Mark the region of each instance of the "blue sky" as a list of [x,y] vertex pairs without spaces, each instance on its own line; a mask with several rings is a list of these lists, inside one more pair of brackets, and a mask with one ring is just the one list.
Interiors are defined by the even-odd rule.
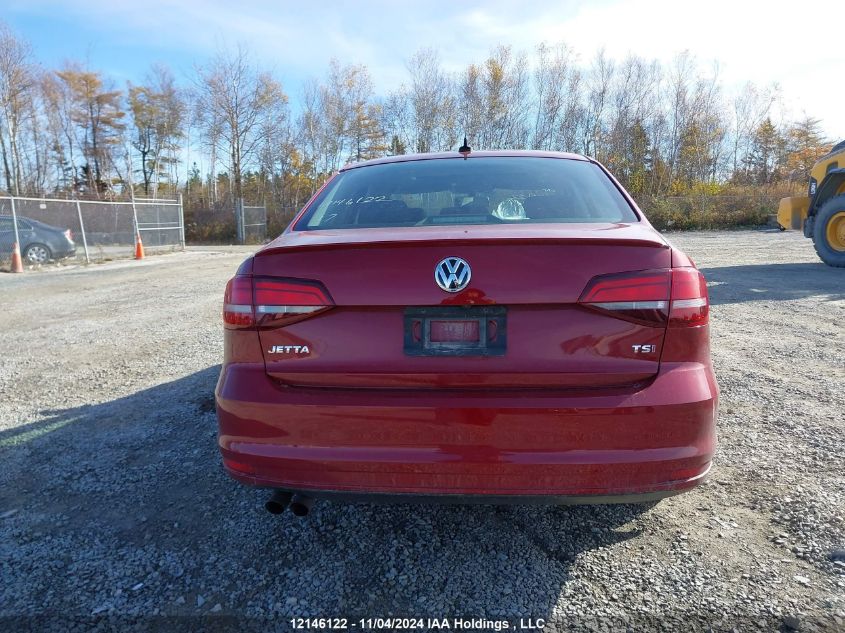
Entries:
[[[66,59],[90,60],[91,67],[102,70],[117,82],[140,81],[152,62],[166,62],[182,81],[220,45],[247,44],[261,63],[274,69],[296,102],[303,79],[323,74],[331,58],[368,65],[378,92],[397,87],[406,77],[404,62],[418,47],[436,47],[447,70],[457,70],[484,57],[495,44],[504,43],[530,52],[538,42],[567,42],[587,61],[600,46],[617,59],[631,52],[665,61],[687,48],[706,66],[718,61],[719,74],[729,92],[748,79],[762,85],[777,81],[781,85],[787,119],[805,113],[820,117],[829,136],[845,140],[845,118],[841,105],[845,100],[845,48],[837,38],[827,34],[810,43],[813,33],[827,30],[807,21],[820,16],[802,10],[795,2],[724,0],[691,3],[665,0],[600,0],[591,2],[474,0],[413,2],[398,0],[264,2],[76,0],[64,2],[37,0],[3,0],[5,8],[0,17],[33,43],[40,62],[53,68]],[[825,6],[825,24],[843,24],[845,3]]]

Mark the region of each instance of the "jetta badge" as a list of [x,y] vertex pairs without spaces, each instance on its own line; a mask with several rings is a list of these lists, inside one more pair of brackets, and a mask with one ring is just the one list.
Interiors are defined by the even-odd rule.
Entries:
[[469,283],[471,279],[471,269],[468,263],[464,259],[457,257],[447,257],[438,263],[435,268],[435,280],[437,284],[442,290],[453,293],[463,290]]

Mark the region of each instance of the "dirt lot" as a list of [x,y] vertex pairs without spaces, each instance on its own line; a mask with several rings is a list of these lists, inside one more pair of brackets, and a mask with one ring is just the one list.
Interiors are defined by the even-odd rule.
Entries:
[[694,258],[710,280],[714,358],[722,392],[720,446],[712,478],[697,490],[646,509],[626,506],[557,508],[387,506],[320,503],[304,522],[288,514],[275,518],[261,509],[266,493],[240,487],[222,473],[216,449],[212,393],[220,363],[222,286],[248,251],[240,249],[203,249],[132,261],[0,277],[0,630],[123,629],[286,630],[291,615],[346,616],[360,629],[359,618],[397,616],[501,619],[540,618],[552,630],[845,630],[845,272],[820,265],[810,243],[794,233],[752,232],[675,234],[670,237]]

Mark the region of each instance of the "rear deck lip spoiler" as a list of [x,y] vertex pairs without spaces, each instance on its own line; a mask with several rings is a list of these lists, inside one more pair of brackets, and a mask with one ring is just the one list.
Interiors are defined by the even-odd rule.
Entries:
[[271,243],[256,253],[257,257],[273,254],[317,250],[332,250],[409,247],[447,244],[451,246],[512,245],[522,244],[543,245],[579,245],[602,246],[630,246],[663,249],[672,248],[668,243],[650,239],[607,237],[538,238],[472,238],[458,237],[453,239],[447,238],[403,239],[318,243],[307,243],[275,245]]

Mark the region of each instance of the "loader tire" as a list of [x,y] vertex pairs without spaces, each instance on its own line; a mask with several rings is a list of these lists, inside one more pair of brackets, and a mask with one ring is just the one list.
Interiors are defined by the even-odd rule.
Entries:
[[816,251],[823,262],[829,266],[845,268],[845,195],[837,195],[826,201],[819,209],[816,215],[813,230],[813,240]]

